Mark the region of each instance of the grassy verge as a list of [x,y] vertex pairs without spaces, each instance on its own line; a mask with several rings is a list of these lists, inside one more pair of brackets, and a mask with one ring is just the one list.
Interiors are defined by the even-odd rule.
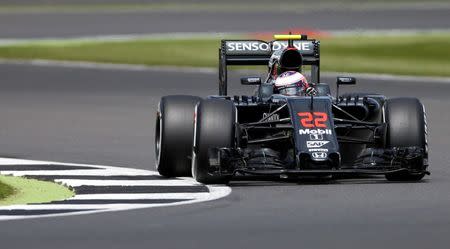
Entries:
[[45,203],[57,200],[63,200],[68,198],[74,195],[72,191],[65,187],[61,185],[52,182],[40,181],[32,179],[28,179],[20,177],[6,176],[0,176],[0,206],[7,205],[23,204],[36,203]]
[[[420,34],[395,36],[391,35],[383,37],[367,35],[340,36],[323,39],[321,43],[322,67],[323,71],[334,71],[364,73],[384,73],[402,75],[441,76],[450,76],[450,61],[448,55],[450,51],[450,33],[443,34],[430,34],[426,36]],[[220,44],[218,39],[193,39],[164,40],[156,39],[144,39],[128,41],[90,41],[76,42],[72,41],[46,42],[37,42],[26,44],[0,46],[0,58],[17,59],[43,59],[119,63],[172,66],[217,67],[217,50]]]
[[13,187],[2,182],[0,182],[0,202],[5,199],[14,194],[14,190]]
[[434,34],[425,36],[420,35],[394,36],[388,36],[384,37],[370,36],[341,37],[323,41],[321,52],[323,57],[322,64],[324,70],[346,72],[356,72],[379,73],[426,76],[450,76],[450,61],[448,55],[450,52],[450,34]]

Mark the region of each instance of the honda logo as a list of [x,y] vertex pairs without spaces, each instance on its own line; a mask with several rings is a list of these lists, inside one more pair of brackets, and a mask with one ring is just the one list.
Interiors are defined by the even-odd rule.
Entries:
[[327,157],[327,153],[323,152],[314,152],[313,154],[312,152],[312,157],[315,159],[326,159]]

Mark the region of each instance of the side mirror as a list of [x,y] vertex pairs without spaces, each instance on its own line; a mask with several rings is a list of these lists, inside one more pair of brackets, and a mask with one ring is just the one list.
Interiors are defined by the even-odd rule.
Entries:
[[337,78],[337,84],[340,85],[355,85],[356,83],[356,78],[352,77],[344,77],[340,76],[338,77]]
[[262,81],[261,78],[262,77],[245,77],[241,78],[241,84],[244,85],[260,85]]
[[352,77],[345,77],[340,76],[336,78],[338,79],[337,80],[336,85],[337,83],[336,92],[336,103],[338,103],[339,99],[339,86],[342,85],[355,85],[356,83],[356,78]]

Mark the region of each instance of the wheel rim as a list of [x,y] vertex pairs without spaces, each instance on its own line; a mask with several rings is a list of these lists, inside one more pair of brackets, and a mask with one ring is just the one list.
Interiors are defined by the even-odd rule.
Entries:
[[196,167],[196,162],[195,164],[196,158],[196,151],[195,149],[197,141],[197,130],[198,112],[198,104],[197,104],[194,109],[194,123],[193,128],[194,126],[193,139],[192,155],[191,162],[191,173],[193,177],[193,178],[197,180]]
[[161,139],[162,135],[162,131],[161,127],[162,119],[159,111],[157,114],[155,132],[155,147],[156,165],[157,169],[158,169],[160,164],[161,150],[162,145],[160,144],[162,143]]

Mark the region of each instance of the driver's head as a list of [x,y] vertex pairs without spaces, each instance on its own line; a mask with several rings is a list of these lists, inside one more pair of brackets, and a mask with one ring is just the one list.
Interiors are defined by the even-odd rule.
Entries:
[[286,95],[299,95],[297,96],[304,95],[304,94],[309,85],[308,85],[306,77],[301,74],[301,73],[294,71],[287,71],[279,75],[275,81],[275,87],[277,91],[281,94]]
[[279,75],[285,72],[290,71],[295,71],[300,72],[303,64],[303,58],[299,51],[295,48],[288,48],[284,50],[278,50],[273,53],[269,61],[269,68],[272,78],[276,78]]
[[286,49],[285,49],[280,56],[279,60],[279,64],[281,72],[294,71],[301,72],[301,68],[303,64],[303,58],[299,51],[295,48],[294,47],[290,47]]

